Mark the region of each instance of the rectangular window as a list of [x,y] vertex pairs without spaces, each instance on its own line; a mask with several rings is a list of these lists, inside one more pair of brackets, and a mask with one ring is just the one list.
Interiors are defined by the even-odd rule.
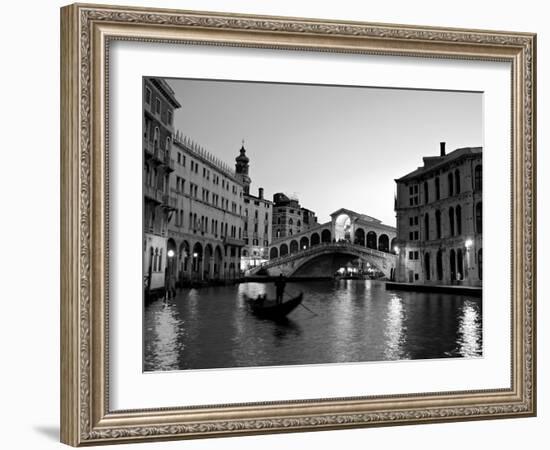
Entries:
[[156,98],[155,103],[155,113],[160,114],[161,108],[161,104],[160,99]]
[[167,115],[168,124],[171,125],[172,125],[173,115],[171,110],[168,110]]
[[145,100],[146,104],[151,104],[151,89],[147,87],[146,86],[145,96]]

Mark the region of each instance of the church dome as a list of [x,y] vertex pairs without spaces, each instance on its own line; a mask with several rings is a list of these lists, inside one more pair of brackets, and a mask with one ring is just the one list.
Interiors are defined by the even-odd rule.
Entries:
[[239,163],[247,164],[249,162],[249,158],[245,155],[246,151],[243,144],[240,150],[240,152],[239,156],[236,157],[236,162]]

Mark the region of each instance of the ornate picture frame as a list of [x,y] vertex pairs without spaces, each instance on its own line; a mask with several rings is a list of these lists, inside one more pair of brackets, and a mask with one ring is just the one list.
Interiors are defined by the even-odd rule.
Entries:
[[[61,437],[62,442],[74,446],[168,439],[180,439],[392,425],[534,416],[536,412],[536,208],[536,35],[529,33],[440,28],[218,13],[75,4],[61,8]],[[452,59],[507,62],[511,64],[512,135],[511,292],[511,386],[506,389],[417,393],[398,395],[265,402],[222,405],[114,411],[109,407],[109,314],[108,291],[109,222],[108,83],[109,45],[118,40],[144,42],[201,44],[221,46]]]

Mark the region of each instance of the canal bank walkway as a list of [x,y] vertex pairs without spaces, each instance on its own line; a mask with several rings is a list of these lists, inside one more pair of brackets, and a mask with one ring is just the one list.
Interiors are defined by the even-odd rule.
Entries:
[[385,284],[386,290],[414,291],[419,292],[447,293],[461,295],[468,295],[478,297],[482,297],[482,287],[481,287],[450,285],[432,285],[426,284],[408,283],[386,282]]

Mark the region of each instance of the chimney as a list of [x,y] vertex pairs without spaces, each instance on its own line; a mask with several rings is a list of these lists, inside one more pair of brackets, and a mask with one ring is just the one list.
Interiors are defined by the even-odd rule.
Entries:
[[258,195],[260,199],[263,199],[264,197],[264,189],[260,187],[258,190]]
[[440,156],[443,157],[446,155],[446,151],[445,148],[446,143],[444,142],[440,142]]

